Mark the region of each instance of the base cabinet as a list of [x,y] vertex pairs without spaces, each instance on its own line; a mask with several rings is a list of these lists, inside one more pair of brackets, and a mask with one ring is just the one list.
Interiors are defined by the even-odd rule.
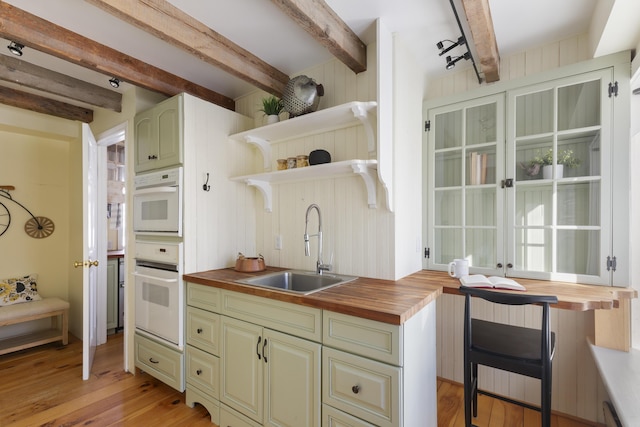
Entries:
[[321,345],[316,343],[268,329],[243,321],[223,316],[221,321],[222,331],[222,354],[221,401],[265,426],[320,426],[320,363]]
[[402,325],[394,325],[215,288],[187,283],[187,403],[190,407],[199,402],[208,409],[214,422],[222,426],[355,427],[373,426],[396,427],[435,427],[437,423],[435,303],[429,304]]

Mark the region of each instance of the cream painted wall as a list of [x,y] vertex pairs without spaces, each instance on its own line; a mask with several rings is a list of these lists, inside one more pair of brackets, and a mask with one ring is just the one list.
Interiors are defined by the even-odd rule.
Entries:
[[[11,214],[11,224],[6,233],[0,237],[0,278],[33,273],[38,273],[38,291],[44,297],[56,296],[68,300],[73,292],[69,268],[69,232],[75,226],[71,213],[73,202],[70,190],[71,175],[74,148],[80,145],[78,141],[79,127],[77,123],[7,106],[0,105],[0,185],[15,185],[15,190],[10,192],[11,196],[26,207],[35,215],[48,217],[56,224],[53,235],[43,239],[33,239],[24,232],[25,222],[30,218],[29,214],[13,202],[1,199]],[[18,325],[12,328],[2,328],[1,336],[10,336],[25,332],[38,324]],[[75,315],[79,307],[71,305],[71,316]]]

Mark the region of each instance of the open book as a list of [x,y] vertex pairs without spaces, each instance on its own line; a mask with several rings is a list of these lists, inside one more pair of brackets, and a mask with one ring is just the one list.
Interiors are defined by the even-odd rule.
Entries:
[[464,276],[459,279],[462,285],[467,287],[484,288],[489,288],[504,289],[526,291],[525,287],[513,280],[504,277],[494,276],[489,277],[479,274],[470,275]]

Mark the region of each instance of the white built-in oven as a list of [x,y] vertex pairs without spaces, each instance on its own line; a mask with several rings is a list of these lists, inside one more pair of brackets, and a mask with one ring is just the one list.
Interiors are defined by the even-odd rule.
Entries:
[[146,242],[137,241],[135,253],[136,260],[135,277],[135,322],[136,332],[182,350],[184,345],[183,302],[184,291],[181,268],[182,243]]
[[133,208],[133,232],[139,234],[177,236],[182,236],[182,167],[164,170],[138,175],[134,179]]

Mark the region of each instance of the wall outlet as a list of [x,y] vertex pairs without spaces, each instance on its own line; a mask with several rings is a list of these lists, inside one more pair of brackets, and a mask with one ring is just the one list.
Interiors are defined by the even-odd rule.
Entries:
[[282,248],[282,236],[280,235],[276,235],[278,236],[275,236],[274,246],[276,250],[281,250]]

